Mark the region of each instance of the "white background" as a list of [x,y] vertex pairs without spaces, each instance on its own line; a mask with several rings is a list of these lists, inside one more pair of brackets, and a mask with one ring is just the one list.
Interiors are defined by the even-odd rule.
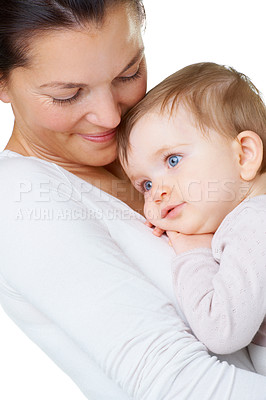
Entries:
[[[225,0],[221,1],[213,0],[144,0],[147,16],[147,26],[144,36],[149,74],[148,87],[150,88],[168,75],[188,64],[204,61],[211,61],[232,66],[250,77],[253,82],[266,98],[266,81],[264,73],[266,64],[265,53],[265,9],[264,0]],[[6,316],[0,306],[0,398],[4,400],[62,400],[81,400],[85,398],[67,376],[58,369],[35,345],[30,342]],[[13,119],[10,106],[0,103],[0,151],[4,148],[12,131]]]

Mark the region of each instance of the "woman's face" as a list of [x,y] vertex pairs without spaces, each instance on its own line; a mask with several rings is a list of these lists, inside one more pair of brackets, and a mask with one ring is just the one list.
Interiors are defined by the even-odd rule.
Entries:
[[146,68],[140,27],[136,22],[135,16],[127,12],[126,7],[122,6],[109,13],[103,25],[99,28],[92,24],[87,29],[55,31],[33,39],[30,55],[30,65],[26,68],[17,68],[12,71],[5,90],[1,95],[2,101],[11,101],[15,116],[15,126],[13,134],[13,142],[23,155],[31,155],[61,164],[101,166],[109,164],[116,156],[115,129],[118,125],[122,115],[144,96],[146,89]]

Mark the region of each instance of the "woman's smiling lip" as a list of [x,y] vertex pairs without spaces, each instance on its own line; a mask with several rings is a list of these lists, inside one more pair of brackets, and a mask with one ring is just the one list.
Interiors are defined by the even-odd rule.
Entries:
[[107,142],[114,138],[114,137],[116,133],[116,129],[115,129],[108,131],[99,133],[97,134],[79,134],[79,133],[76,135],[80,136],[86,140],[97,143],[102,143]]
[[162,219],[167,218],[174,218],[180,214],[181,210],[185,204],[185,202],[184,202],[177,205],[170,205],[164,208],[161,212],[161,217]]

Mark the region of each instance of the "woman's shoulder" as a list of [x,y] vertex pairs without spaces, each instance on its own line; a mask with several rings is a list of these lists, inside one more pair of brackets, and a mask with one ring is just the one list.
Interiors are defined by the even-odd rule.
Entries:
[[8,190],[14,186],[19,186],[30,187],[32,191],[37,188],[38,190],[47,188],[61,192],[74,193],[78,191],[78,184],[80,179],[74,175],[69,173],[61,167],[54,163],[39,159],[35,157],[26,157],[12,151],[6,150],[0,153],[0,182],[2,186]]
[[1,179],[8,179],[8,181],[24,178],[29,178],[34,180],[34,177],[40,178],[40,176],[50,178],[55,178],[60,176],[61,181],[64,175],[61,171],[56,165],[56,164],[44,161],[35,157],[26,157],[14,152],[9,150],[6,150],[0,153],[0,175]]
[[0,154],[0,181],[1,189],[5,192],[5,196],[2,197],[2,202],[7,202],[11,199],[17,198],[32,201],[44,201],[52,198],[69,200],[70,201],[76,201],[80,200],[78,191],[75,185],[75,176],[73,176],[73,180],[71,181],[63,168],[61,168],[55,164],[33,157],[25,157],[19,154],[6,150]]
[[0,185],[2,190],[6,195],[2,197],[2,201],[8,202],[8,199],[13,199],[19,194],[21,199],[21,194],[28,199],[38,201],[44,200],[48,197],[62,201],[63,199],[68,203],[73,203],[92,209],[119,207],[119,201],[103,191],[66,170],[54,163],[39,159],[35,157],[25,157],[8,149],[0,153]]

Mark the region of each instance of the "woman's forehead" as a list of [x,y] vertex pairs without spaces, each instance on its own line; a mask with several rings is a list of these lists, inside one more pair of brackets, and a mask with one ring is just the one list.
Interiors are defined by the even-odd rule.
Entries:
[[52,74],[53,81],[69,81],[85,80],[89,78],[96,82],[98,78],[107,80],[113,78],[119,74],[131,64],[141,59],[143,52],[143,45],[140,26],[136,25],[135,20],[130,14],[125,13],[124,9],[119,9],[113,17],[99,28],[94,25],[82,28],[52,31],[47,34],[39,35],[33,39],[29,54],[29,70],[34,70],[36,74],[43,75],[44,81],[51,79],[50,75]]

